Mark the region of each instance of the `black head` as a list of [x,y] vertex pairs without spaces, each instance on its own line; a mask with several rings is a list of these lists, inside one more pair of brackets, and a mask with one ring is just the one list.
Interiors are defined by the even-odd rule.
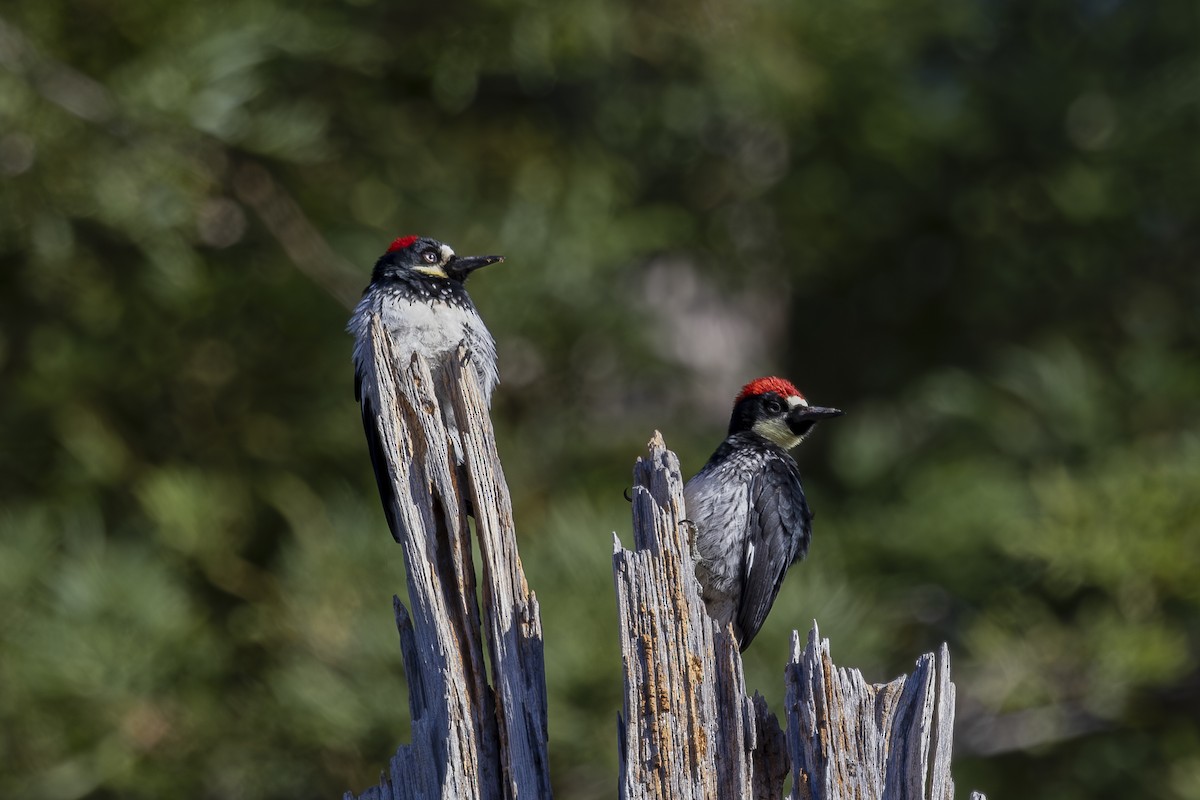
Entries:
[[786,449],[794,448],[809,434],[818,421],[843,415],[839,409],[811,406],[795,386],[786,380],[774,376],[755,380],[745,386],[736,399],[730,423],[729,434],[753,432]]
[[469,275],[478,268],[503,261],[503,256],[480,256],[458,257],[449,246],[430,238],[409,235],[395,239],[383,256],[378,259],[373,271],[372,282],[377,284],[398,281],[408,283],[452,283],[463,284]]

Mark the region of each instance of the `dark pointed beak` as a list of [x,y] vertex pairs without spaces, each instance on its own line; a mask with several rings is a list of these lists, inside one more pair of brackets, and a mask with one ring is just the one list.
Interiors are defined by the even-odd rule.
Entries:
[[801,405],[794,408],[787,414],[786,421],[789,428],[796,436],[805,437],[819,421],[843,415],[840,409],[811,406],[805,406]]
[[815,422],[824,419],[836,417],[844,415],[844,412],[835,408],[831,408],[811,406],[798,406],[789,412],[789,420]]
[[464,281],[471,273],[480,268],[488,265],[504,261],[504,257],[497,255],[484,256],[454,257],[446,264],[445,269],[448,276],[459,281]]

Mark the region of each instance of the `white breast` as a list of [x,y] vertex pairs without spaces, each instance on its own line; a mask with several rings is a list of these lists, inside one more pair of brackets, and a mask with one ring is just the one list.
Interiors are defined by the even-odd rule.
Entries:
[[437,302],[415,302],[406,298],[370,293],[358,304],[347,328],[355,336],[354,357],[356,366],[363,375],[369,372],[371,352],[368,335],[370,313],[378,313],[382,323],[392,336],[402,366],[406,366],[412,353],[418,352],[433,362],[430,366],[436,369],[442,358],[457,350],[458,345],[466,343],[485,401],[489,404],[498,379],[494,341],[479,317],[468,309],[454,304]]

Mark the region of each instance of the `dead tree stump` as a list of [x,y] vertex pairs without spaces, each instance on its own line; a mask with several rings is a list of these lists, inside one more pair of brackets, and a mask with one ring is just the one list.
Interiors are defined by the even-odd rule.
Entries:
[[[401,524],[411,614],[397,597],[393,599],[409,693],[413,743],[401,746],[377,786],[365,791],[358,800],[389,800],[550,798],[546,697],[541,622],[536,597],[528,590],[517,550],[510,498],[496,450],[492,425],[472,369],[465,364],[462,354],[439,366],[436,385],[428,364],[415,355],[408,367],[397,370],[391,339],[376,318],[371,325],[376,387],[381,404],[376,420],[396,498],[392,511]],[[457,463],[441,410],[452,405],[460,433],[462,464]],[[479,608],[467,508],[472,511],[481,560]]]
[[[837,800],[855,798],[953,800],[950,760],[954,702],[947,649],[921,657],[913,674],[882,685],[868,685],[857,671],[835,667],[814,625],[804,650],[796,633],[786,671],[786,735],[761,696],[746,697],[741,660],[730,629],[720,630],[706,614],[695,577],[678,460],[656,433],[648,458],[638,460],[633,491],[634,551],[614,544],[614,569],[625,680],[624,712],[619,716],[620,797],[635,800],[780,799],[788,772],[793,774],[792,800]],[[527,588],[516,546],[510,498],[498,459],[489,414],[463,355],[437,366],[437,380],[420,357],[398,370],[387,332],[373,319],[371,329],[379,412],[376,419],[396,500],[391,512],[401,526],[411,612],[393,598],[409,692],[413,742],[400,747],[378,785],[367,790],[356,800],[412,800],[434,798],[550,798],[546,697],[541,625],[536,597]],[[452,407],[462,441],[452,447],[442,410]],[[473,515],[481,562],[477,578],[467,509]]]
[[634,473],[633,504],[634,550],[624,550],[616,540],[613,558],[625,685],[623,713],[618,717],[619,793],[626,800],[725,798],[781,798],[787,772],[793,773],[792,800],[954,800],[950,768],[954,702],[947,647],[918,659],[916,672],[886,684],[868,685],[857,670],[836,667],[830,658],[828,640],[820,639],[815,622],[804,650],[794,632],[791,659],[785,668],[787,735],[760,696],[746,697],[741,661],[730,627],[721,631],[705,611],[695,576],[678,461],[657,432],[649,445],[649,456],[638,460]]

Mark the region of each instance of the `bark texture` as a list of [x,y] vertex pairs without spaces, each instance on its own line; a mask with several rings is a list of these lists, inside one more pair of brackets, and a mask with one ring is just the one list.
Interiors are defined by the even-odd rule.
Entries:
[[[795,800],[830,800],[844,798],[921,798],[927,800],[954,800],[954,783],[950,775],[955,689],[950,677],[948,648],[943,644],[937,654],[926,654],[917,659],[915,672],[884,684],[868,684],[858,670],[838,667],[832,662],[828,639],[822,639],[814,622],[805,647],[801,649],[799,632],[793,632],[791,658],[785,670],[788,753],[797,778],[791,796]],[[971,793],[972,800],[986,800],[982,794]]]
[[950,766],[954,705],[947,647],[919,658],[915,672],[886,684],[868,685],[857,670],[836,667],[830,658],[828,640],[820,639],[815,621],[804,650],[794,632],[791,658],[785,669],[787,736],[760,696],[746,697],[741,659],[730,628],[723,631],[707,616],[696,579],[678,461],[657,432],[635,468],[633,494],[634,549],[628,550],[614,542],[614,568],[625,684],[623,712],[618,719],[619,795],[630,800],[714,798],[782,798],[785,775],[793,773],[792,800],[953,800]]
[[[496,451],[491,421],[472,370],[467,368],[462,351],[438,370],[441,380],[436,384],[428,364],[414,356],[407,368],[391,369],[396,362],[390,337],[375,318],[371,326],[375,375],[380,407],[375,423],[382,439],[397,500],[393,510],[405,533],[401,545],[406,566],[410,612],[397,597],[393,599],[409,693],[413,742],[400,747],[378,785],[359,795],[360,800],[406,800],[420,798],[550,798],[546,698],[541,623],[536,597],[528,590],[517,550],[509,492]],[[460,433],[461,464],[454,454],[441,409],[452,406]],[[474,516],[481,561],[477,582],[468,511]]]
[[634,549],[630,552],[614,542],[614,568],[625,684],[623,711],[618,721],[620,766],[619,789],[621,798],[677,798],[681,800],[716,798],[780,798],[787,767],[782,729],[761,697],[747,698],[740,656],[730,630],[719,630],[704,610],[690,554],[689,527],[684,520],[683,484],[677,459],[657,433],[649,446],[649,456],[638,460],[633,485]]
[[[954,703],[947,648],[920,658],[914,673],[886,684],[868,685],[857,670],[835,667],[814,623],[805,648],[796,633],[786,670],[786,733],[761,696],[747,697],[741,659],[730,627],[721,631],[706,613],[695,576],[678,460],[656,433],[647,456],[637,461],[633,491],[634,549],[626,550],[615,540],[613,558],[625,692],[618,727],[620,798],[687,800],[781,799],[788,772],[794,775],[791,799],[953,800],[950,761]],[[536,597],[528,589],[517,551],[510,498],[496,451],[490,417],[463,351],[434,371],[418,357],[399,370],[382,365],[373,375],[381,407],[376,419],[396,500],[393,515],[400,524],[411,611],[396,597],[394,607],[409,690],[413,742],[400,747],[378,784],[359,795],[358,800],[550,798],[545,678],[540,617]],[[375,364],[396,364],[390,339],[376,318],[370,326]],[[459,424],[457,454],[444,420],[450,408]],[[471,538],[473,527],[482,563],[475,567]]]

